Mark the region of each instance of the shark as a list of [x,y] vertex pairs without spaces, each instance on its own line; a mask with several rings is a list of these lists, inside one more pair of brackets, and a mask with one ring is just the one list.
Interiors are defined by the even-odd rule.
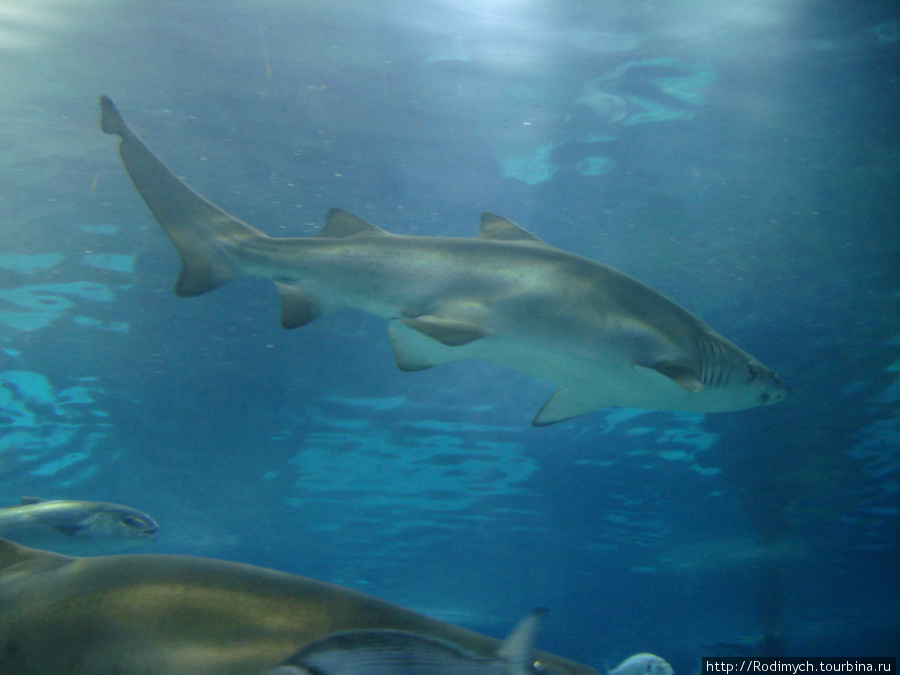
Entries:
[[389,646],[394,656],[413,649],[420,654],[438,653],[451,662],[464,663],[499,659],[531,668],[546,675],[598,675],[594,669],[562,657],[531,649],[533,629],[520,630],[505,642],[431,618],[367,594],[325,582],[255,566],[208,558],[160,554],[130,554],[77,558],[28,548],[0,538],[0,672],[4,675],[38,675],[76,673],[83,675],[258,675],[295,661],[299,650],[300,664],[284,668],[293,673],[310,661],[354,662],[366,649],[344,649],[342,641],[327,639],[338,634],[363,635],[378,631],[382,641],[398,632],[407,637],[406,647]]
[[555,385],[555,391],[532,420],[535,426],[550,425],[614,405],[652,410],[726,412],[777,403],[785,398],[787,391],[775,373],[686,310],[643,283],[605,264],[554,247],[510,220],[492,213],[483,213],[477,238],[395,235],[341,208],[330,209],[316,237],[273,238],[232,216],[187,186],[131,130],[112,101],[104,95],[100,100],[102,132],[119,137],[119,154],[135,187],[181,256],[182,268],[174,287],[178,296],[189,297],[207,293],[241,276],[259,276],[273,281],[280,299],[282,327],[294,329],[338,309],[353,308],[385,319],[396,362],[401,371],[419,371],[455,361],[472,360],[494,364]]

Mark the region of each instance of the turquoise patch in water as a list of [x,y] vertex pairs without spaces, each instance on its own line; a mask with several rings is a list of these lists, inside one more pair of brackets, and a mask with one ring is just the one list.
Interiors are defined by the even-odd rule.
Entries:
[[86,265],[100,269],[126,273],[133,273],[135,264],[135,255],[109,254],[87,254],[82,257],[81,262]]
[[77,228],[84,232],[92,234],[114,235],[118,232],[119,228],[118,226],[108,225],[78,225]]
[[28,274],[34,273],[35,271],[48,269],[56,265],[63,259],[63,255],[50,253],[29,255],[25,254],[18,254],[0,253],[0,268]]
[[89,455],[82,453],[70,453],[62,457],[44,464],[40,467],[30,472],[31,475],[38,476],[48,476],[53,475],[63,469],[86,459]]

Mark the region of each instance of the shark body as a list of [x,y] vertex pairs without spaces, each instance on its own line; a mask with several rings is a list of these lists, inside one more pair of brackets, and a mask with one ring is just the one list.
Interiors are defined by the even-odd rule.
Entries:
[[[259,675],[279,666],[304,647],[336,633],[360,631],[397,631],[418,636],[418,642],[439,641],[478,657],[495,658],[506,643],[426,616],[362,593],[327,583],[250,565],[186,556],[142,554],[73,558],[20,546],[0,537],[0,673],[8,675]],[[529,654],[546,675],[598,675],[592,668],[547,653],[516,648],[516,655]]]
[[183,298],[206,293],[242,275],[266,277],[276,284],[282,305],[281,325],[294,329],[336,309],[350,307],[387,319],[391,342],[399,369],[414,371],[464,359],[492,363],[559,386],[533,420],[536,426],[551,424],[612,405],[650,409],[707,412],[733,411],[778,402],[786,393],[776,374],[671,300],[638,281],[606,265],[550,246],[509,220],[486,212],[477,238],[448,238],[394,235],[342,209],[331,209],[321,230],[312,238],[272,238],[231,216],[189,188],[168,169],[128,127],[110,99],[102,97],[102,131],[121,137],[119,152],[134,185],[180,253],[183,267],[174,291]]

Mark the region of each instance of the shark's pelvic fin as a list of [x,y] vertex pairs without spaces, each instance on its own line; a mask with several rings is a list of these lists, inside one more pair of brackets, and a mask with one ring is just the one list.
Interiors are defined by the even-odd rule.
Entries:
[[483,239],[487,239],[509,241],[527,241],[544,244],[545,242],[527,231],[515,223],[507,219],[492,213],[484,212],[481,217],[480,227],[478,238]]
[[396,319],[401,323],[449,347],[455,347],[464,345],[487,336],[488,332],[482,327],[475,323],[467,321],[445,318],[433,315],[425,315],[420,317]]
[[387,231],[374,225],[352,213],[333,206],[328,212],[323,226],[315,236],[325,238],[344,238],[363,233],[371,235],[391,235]]

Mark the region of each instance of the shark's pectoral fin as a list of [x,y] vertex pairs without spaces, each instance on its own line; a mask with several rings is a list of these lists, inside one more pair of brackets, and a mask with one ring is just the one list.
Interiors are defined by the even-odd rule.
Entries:
[[661,362],[650,367],[647,367],[636,364],[634,367],[639,373],[652,379],[659,379],[661,376],[673,382],[687,391],[694,394],[701,393],[705,388],[694,369],[671,362]]
[[304,326],[319,317],[323,312],[321,305],[317,299],[309,295],[296,286],[284,283],[275,282],[281,303],[281,326],[287,329],[292,329]]
[[564,421],[603,408],[610,404],[599,401],[588,393],[578,390],[560,387],[543,406],[532,421],[532,426],[544,426]]
[[466,358],[457,348],[485,336],[487,333],[473,324],[430,316],[425,316],[412,319],[393,319],[388,322],[388,330],[397,365],[400,370],[409,372],[422,370]]

